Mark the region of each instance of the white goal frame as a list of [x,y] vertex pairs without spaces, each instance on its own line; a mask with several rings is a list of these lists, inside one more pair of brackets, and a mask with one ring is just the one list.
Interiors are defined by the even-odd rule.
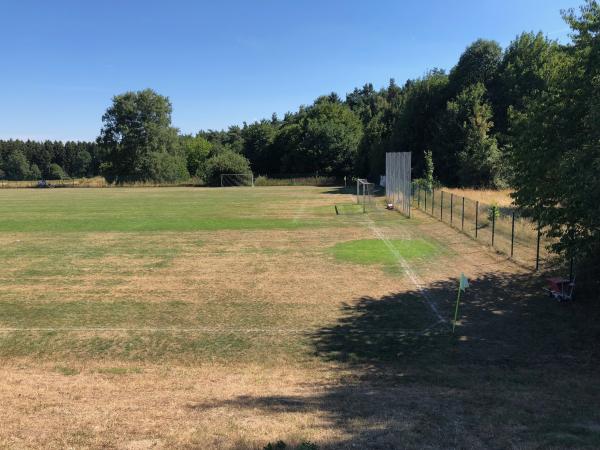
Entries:
[[375,202],[373,197],[374,193],[375,183],[370,183],[367,179],[357,178],[357,191],[356,195],[357,199],[357,204],[362,205],[363,209],[363,213],[365,213],[369,210],[375,208]]
[[[221,174],[220,179],[221,183],[221,187],[233,187],[248,186],[255,187],[254,180],[254,176],[252,172],[248,173],[226,174]],[[244,184],[240,183],[238,184],[232,183],[228,183],[230,184],[225,183],[225,179],[231,179],[235,180],[236,178],[241,179],[245,179],[249,181],[249,184]]]

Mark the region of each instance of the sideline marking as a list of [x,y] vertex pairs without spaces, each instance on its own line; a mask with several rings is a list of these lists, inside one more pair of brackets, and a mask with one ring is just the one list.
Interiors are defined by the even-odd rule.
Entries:
[[305,208],[306,210],[307,200],[304,200],[303,202],[297,211],[292,221],[292,223],[296,224],[304,214]]
[[374,221],[367,214],[366,219],[367,219],[366,224],[376,237],[381,240],[396,259],[399,264],[406,273],[411,281],[415,286],[417,290],[425,300],[438,319],[438,323],[446,323],[446,320],[442,316],[424,287],[424,283],[420,279],[407,262],[393,245],[385,236],[381,230],[376,226]]

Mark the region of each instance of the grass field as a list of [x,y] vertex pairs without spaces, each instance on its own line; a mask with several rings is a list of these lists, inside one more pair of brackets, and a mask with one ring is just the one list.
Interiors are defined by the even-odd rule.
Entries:
[[[219,188],[179,188],[0,190],[0,412],[0,448],[184,448],[259,449],[280,439],[293,446],[308,440],[324,448],[591,448],[600,446],[600,392],[596,385],[598,362],[598,318],[584,305],[560,305],[541,295],[540,278],[435,220],[417,212],[411,220],[381,209],[367,215],[355,211],[352,196],[336,188],[291,187]],[[458,275],[463,272],[471,279],[455,336],[449,332]]]

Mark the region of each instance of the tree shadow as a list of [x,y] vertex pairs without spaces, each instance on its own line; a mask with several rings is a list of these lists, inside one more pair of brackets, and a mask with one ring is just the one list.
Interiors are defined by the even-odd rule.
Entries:
[[[377,298],[364,297],[343,305],[340,319],[331,326],[322,328],[308,336],[316,357],[333,365],[339,372],[339,382],[320,386],[307,383],[311,395],[273,396],[241,396],[225,401],[189,405],[195,409],[210,409],[224,406],[273,413],[320,413],[325,419],[325,428],[335,429],[342,438],[336,441],[324,440],[318,444],[324,449],[367,448],[379,449],[420,448],[594,447],[600,444],[600,390],[594,388],[599,361],[598,346],[600,335],[598,311],[589,305],[556,303],[542,293],[539,279],[527,274],[491,272],[471,281],[460,308],[459,323],[453,335],[449,321],[441,324],[420,291],[415,290]],[[430,285],[425,293],[444,318],[452,317],[458,280],[448,279]]]

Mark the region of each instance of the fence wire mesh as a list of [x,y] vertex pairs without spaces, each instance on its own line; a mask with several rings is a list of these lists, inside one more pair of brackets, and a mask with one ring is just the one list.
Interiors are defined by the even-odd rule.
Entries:
[[516,209],[511,207],[502,207],[477,201],[440,189],[429,189],[414,183],[412,191],[412,206],[486,244],[524,265],[535,269],[548,267],[556,262],[549,249],[553,241],[538,231],[537,225],[527,218],[521,217]]
[[395,205],[398,210],[410,218],[412,180],[411,182],[411,152],[388,152],[386,155],[386,201]]

